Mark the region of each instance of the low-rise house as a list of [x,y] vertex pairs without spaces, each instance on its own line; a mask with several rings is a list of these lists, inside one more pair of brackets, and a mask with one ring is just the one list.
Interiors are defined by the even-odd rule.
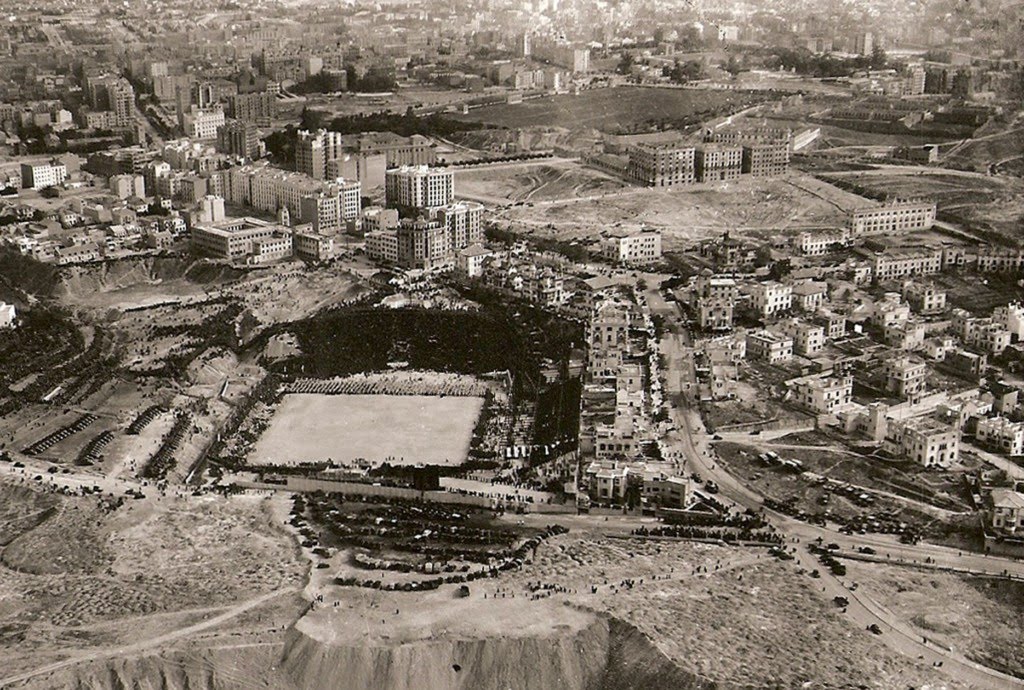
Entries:
[[1015,535],[1024,530],[1024,493],[1005,488],[997,488],[992,490],[991,495],[993,507],[992,520],[992,527],[999,532]]
[[792,291],[793,299],[793,303],[796,308],[806,312],[812,312],[817,310],[823,306],[827,299],[827,293],[828,287],[826,283],[814,281],[806,281],[793,286]]
[[2,302],[0,302],[0,328],[4,329],[13,328],[16,320],[16,310],[15,305]]

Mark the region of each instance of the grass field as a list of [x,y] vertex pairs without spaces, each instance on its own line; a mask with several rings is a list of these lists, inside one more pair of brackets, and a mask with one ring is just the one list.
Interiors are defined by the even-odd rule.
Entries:
[[464,115],[452,116],[457,119],[507,127],[555,126],[574,129],[591,128],[607,132],[622,132],[637,124],[666,121],[681,123],[693,115],[713,116],[723,110],[738,110],[755,102],[750,94],[742,93],[632,87],[620,87],[587,91],[576,96],[564,95],[541,98],[514,105],[502,104],[475,109]]
[[351,462],[361,458],[380,463],[389,457],[392,464],[415,464],[459,465],[466,458],[474,426],[484,399],[477,397],[395,396],[385,395],[335,395],[292,394],[285,397],[256,446],[251,460],[252,464],[289,464],[332,459],[336,462]]

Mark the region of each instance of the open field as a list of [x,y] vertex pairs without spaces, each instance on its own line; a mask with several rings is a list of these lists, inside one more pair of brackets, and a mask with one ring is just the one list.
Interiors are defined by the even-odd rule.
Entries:
[[[848,623],[837,610],[814,591],[813,580],[799,574],[793,565],[772,560],[765,552],[682,542],[607,538],[582,538],[571,533],[548,540],[538,548],[536,557],[520,571],[472,584],[469,598],[453,602],[451,585],[426,595],[326,586],[325,605],[298,624],[301,631],[338,644],[358,633],[387,644],[386,634],[398,635],[398,640],[421,640],[427,631],[444,630],[444,639],[518,638],[521,634],[517,621],[529,621],[530,634],[556,644],[565,634],[579,630],[580,621],[573,611],[581,609],[612,617],[638,629],[683,674],[709,681],[749,687],[795,688],[811,682],[817,687],[903,687],[941,680],[939,672],[886,650],[874,637]],[[667,684],[614,685],[608,687],[679,687],[678,680]],[[356,621],[344,631],[330,621]],[[368,600],[375,602],[377,614],[365,611]],[[584,642],[577,654],[594,653]]]
[[808,228],[839,227],[845,222],[846,212],[855,206],[871,204],[866,200],[799,174],[793,174],[786,178],[766,179],[746,178],[733,182],[664,189],[638,187],[587,197],[572,197],[555,201],[538,201],[532,206],[519,206],[503,210],[498,219],[507,221],[509,229],[518,232],[533,232],[546,237],[562,240],[596,239],[599,229],[623,224],[632,226],[638,223],[662,230],[664,250],[679,250],[698,240],[721,236],[725,231],[734,236],[750,236],[764,239],[781,234],[797,234]]
[[579,166],[573,162],[543,162],[486,166],[455,170],[455,182],[459,197],[492,204],[506,204],[510,202],[577,198],[617,191],[627,188],[627,183],[597,171]]
[[377,463],[386,459],[395,464],[415,464],[459,465],[466,459],[473,428],[482,405],[482,397],[397,396],[383,395],[322,395],[292,394],[284,397],[270,424],[258,442],[251,458],[251,464],[289,464],[327,460],[349,463],[363,458]]
[[464,115],[453,115],[455,119],[506,127],[551,126],[573,128],[592,128],[607,132],[629,131],[636,125],[666,121],[677,123],[700,114],[704,117],[712,117],[722,110],[738,110],[757,102],[756,97],[748,93],[634,87],[620,87],[585,91],[578,95],[563,95],[540,98],[513,105],[502,104],[475,109]]
[[858,582],[865,593],[915,627],[922,635],[954,648],[969,658],[1012,675],[1024,678],[1024,645],[1020,644],[1024,631],[1024,583],[962,576],[955,574],[845,560],[849,578]]
[[0,506],[11,502],[25,508],[51,506],[43,522],[25,521],[5,535],[12,540],[0,552],[0,678],[80,652],[132,644],[208,618],[239,601],[299,585],[303,570],[291,537],[273,522],[266,497],[149,498],[115,507],[116,501],[48,495],[26,502],[26,489],[0,482]]

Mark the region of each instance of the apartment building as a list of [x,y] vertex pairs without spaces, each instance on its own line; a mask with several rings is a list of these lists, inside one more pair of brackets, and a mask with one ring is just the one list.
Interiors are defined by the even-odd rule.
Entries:
[[20,163],[22,189],[29,189],[38,190],[63,184],[67,178],[67,169],[65,165],[55,161],[36,163]]
[[875,253],[872,257],[872,273],[875,281],[892,280],[910,276],[935,274],[942,270],[942,248],[922,246],[889,249]]
[[739,178],[742,172],[743,150],[741,146],[716,143],[708,143],[695,147],[694,155],[694,165],[696,180],[703,183],[734,180]]
[[217,140],[216,147],[218,151],[249,160],[255,160],[263,156],[263,146],[259,136],[259,130],[253,123],[229,118],[217,131]]
[[225,114],[219,107],[206,110],[193,106],[179,116],[179,124],[185,136],[191,139],[202,140],[216,140],[218,129],[225,124]]
[[951,328],[961,339],[966,344],[988,354],[999,355],[1011,344],[1012,338],[1010,331],[1000,322],[992,318],[985,318],[975,317],[961,309],[954,309],[951,321]]
[[602,255],[610,261],[627,265],[649,265],[661,259],[662,252],[660,231],[642,230],[604,239],[601,244]]
[[881,363],[881,371],[887,393],[912,401],[919,399],[924,392],[927,367],[925,363],[906,355],[896,355],[896,356],[884,358]]
[[849,214],[848,223],[851,234],[856,237],[867,235],[891,235],[915,230],[930,229],[934,223],[936,215],[936,204],[932,202],[902,202],[898,201],[878,206],[855,209]]
[[746,127],[742,128],[728,127],[707,130],[704,135],[704,141],[709,142],[716,142],[732,144],[758,143],[762,142],[790,144],[794,136],[792,130],[788,128],[765,127]]
[[788,172],[790,163],[790,143],[770,143],[766,142],[744,145],[742,149],[742,173],[757,177],[770,177],[783,175]]
[[977,272],[1024,272],[1024,249],[984,245],[977,249]]
[[422,166],[405,166],[387,171],[385,175],[385,194],[386,202],[389,207],[403,209],[435,210],[451,204],[454,198],[454,173],[449,169]]
[[934,314],[944,310],[946,303],[946,292],[929,282],[907,281],[902,286],[903,297],[914,311],[919,314]]
[[400,218],[397,210],[393,209],[386,209],[382,207],[373,206],[363,209],[361,221],[361,225],[364,232],[367,232],[397,228]]
[[588,354],[588,378],[592,381],[613,381],[624,360],[630,353],[629,330],[631,322],[631,311],[627,305],[615,300],[608,299],[598,303],[590,317],[588,339],[589,343]]
[[808,357],[816,356],[823,348],[825,343],[825,332],[822,326],[795,318],[780,321],[775,327],[778,331],[791,339],[795,353]]
[[481,244],[474,244],[459,251],[456,257],[456,270],[459,275],[469,279],[478,278],[483,277],[485,262],[494,254]]
[[737,295],[737,282],[731,278],[715,276],[708,272],[698,276],[695,288],[696,308],[700,329],[707,331],[724,331],[732,328],[734,316],[734,305]]
[[293,238],[294,250],[295,255],[304,260],[316,262],[326,261],[334,257],[334,242],[333,238],[323,236],[315,232],[307,232],[295,230]]
[[793,353],[793,341],[790,337],[781,335],[765,330],[747,332],[746,341],[746,352],[748,357],[765,361],[771,364],[778,364],[791,361]]
[[407,269],[430,270],[446,267],[454,261],[454,252],[451,238],[445,226],[436,220],[410,219],[403,219],[396,231],[398,246],[398,263]]
[[660,144],[640,143],[630,149],[627,175],[636,182],[643,185],[657,187],[666,187],[696,183],[695,167],[695,147],[677,143],[664,143]]
[[1000,325],[1010,333],[1012,338],[1018,341],[1024,339],[1024,305],[1018,302],[1012,302],[1004,306],[996,307],[993,311],[992,316],[993,322]]
[[464,249],[472,244],[482,242],[484,238],[483,223],[483,206],[477,202],[459,201],[445,206],[437,211],[436,218],[445,228],[451,239],[451,244],[454,251],[458,251]]
[[667,508],[681,510],[689,507],[693,497],[691,479],[666,475],[662,473],[656,473],[652,476],[643,478],[641,496],[645,506]]
[[277,105],[276,96],[268,92],[241,93],[232,95],[228,98],[228,115],[233,119],[262,126],[270,126],[277,113]]
[[821,414],[834,414],[850,405],[852,397],[852,390],[853,380],[851,376],[813,376],[792,380],[789,385],[793,392],[793,401],[813,412]]
[[391,264],[397,264],[399,260],[399,250],[397,225],[395,229],[384,229],[368,231],[365,235],[365,251],[370,258],[376,261]]
[[755,312],[763,318],[769,318],[790,311],[792,307],[792,286],[773,281],[754,284],[750,289],[751,305]]
[[805,232],[798,235],[795,241],[796,246],[804,256],[821,256],[831,252],[836,245],[846,246],[849,242],[849,234],[844,231],[835,231],[833,232]]
[[[294,222],[311,222],[304,215],[302,201],[304,197],[324,195],[338,196],[340,221],[353,220],[359,217],[361,205],[361,184],[356,181],[337,180],[330,183],[316,180],[306,175],[281,170],[261,164],[251,164],[230,169],[226,198],[233,203],[250,206],[273,214],[283,207],[287,208]],[[331,221],[324,220],[325,224],[329,225]]]
[[821,309],[812,317],[812,321],[824,329],[825,336],[827,341],[833,341],[842,338],[846,335],[846,316],[827,309]]

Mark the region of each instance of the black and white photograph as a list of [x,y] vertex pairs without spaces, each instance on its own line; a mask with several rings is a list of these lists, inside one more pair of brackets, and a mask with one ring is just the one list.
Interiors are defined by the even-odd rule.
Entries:
[[1009,0],[0,0],[0,690],[1024,690],[1024,1]]

